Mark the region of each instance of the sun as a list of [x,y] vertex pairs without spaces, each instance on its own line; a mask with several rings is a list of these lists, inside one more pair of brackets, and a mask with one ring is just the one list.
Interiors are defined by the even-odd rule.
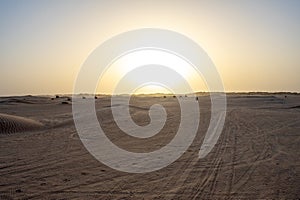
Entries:
[[153,84],[144,85],[138,88],[132,93],[137,94],[139,95],[140,94],[168,94],[172,93],[172,91],[167,89],[168,88],[163,87],[163,86],[152,83]]
[[[146,94],[159,93],[184,93],[191,92],[185,90],[182,85],[182,80],[185,80],[191,87],[193,91],[199,91],[201,87],[206,88],[205,84],[200,75],[191,64],[181,57],[171,52],[160,49],[140,49],[131,51],[121,56],[112,63],[111,65],[107,67],[105,72],[99,79],[97,90],[98,93],[112,94],[117,93],[142,93]],[[125,77],[136,69],[143,66],[147,66],[149,65],[158,65],[162,68],[168,68],[168,70],[160,70],[160,69],[152,71],[147,70],[145,71],[140,71],[134,75],[128,77],[126,81]],[[146,77],[158,77],[158,76],[165,80],[167,80],[170,85],[166,86],[157,82],[149,82],[144,84],[143,86],[139,85]],[[124,79],[121,86],[118,91],[114,91],[122,77]],[[133,88],[135,84],[135,91],[129,91],[129,88]],[[177,73],[180,77],[171,75]],[[169,73],[170,70],[175,73]]]

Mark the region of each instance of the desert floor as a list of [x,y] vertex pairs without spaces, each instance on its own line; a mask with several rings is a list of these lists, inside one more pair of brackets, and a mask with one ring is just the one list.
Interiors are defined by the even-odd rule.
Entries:
[[[229,94],[227,98],[227,112],[225,125],[222,133],[216,145],[210,153],[204,159],[197,159],[198,153],[210,121],[210,97],[204,95],[199,97],[199,102],[201,113],[199,130],[193,143],[185,153],[176,161],[163,169],[153,172],[141,174],[134,174],[117,171],[110,168],[95,159],[84,147],[77,133],[72,116],[72,102],[65,97],[58,98],[29,96],[15,97],[0,97],[0,199],[300,199],[300,95],[267,95]],[[168,115],[167,123],[160,133],[148,139],[132,139],[118,128],[112,117],[110,99],[104,96],[96,99],[96,108],[99,122],[113,143],[124,149],[135,152],[146,152],[158,149],[167,144],[176,133],[180,119],[178,100],[168,95],[165,99],[161,96],[142,96],[132,98],[130,109],[133,120],[140,125],[149,124],[148,107],[155,103],[159,103],[166,108]]]

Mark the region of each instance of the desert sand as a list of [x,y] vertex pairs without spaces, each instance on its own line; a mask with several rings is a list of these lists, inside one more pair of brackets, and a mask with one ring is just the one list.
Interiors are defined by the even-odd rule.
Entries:
[[[209,124],[210,116],[210,97],[204,94],[198,100],[200,107],[200,125],[197,135],[189,149],[177,161],[158,171],[141,174],[134,174],[117,171],[108,167],[95,159],[84,147],[77,133],[72,116],[72,101],[68,97],[30,96],[0,97],[0,199],[300,199],[300,95],[288,94],[261,94],[227,94],[227,114],[224,128],[216,145],[210,153],[203,159],[198,159],[198,153]],[[158,103],[164,106],[168,114],[167,123],[160,133],[148,139],[139,139],[130,137],[121,131],[113,120],[109,96],[99,96],[96,100],[96,106],[97,116],[101,125],[112,142],[124,149],[134,152],[149,152],[160,148],[167,144],[176,133],[180,119],[180,110],[177,99],[170,96],[145,96],[132,97],[130,109],[133,120],[139,125],[147,125],[149,121],[148,110],[151,105]]]

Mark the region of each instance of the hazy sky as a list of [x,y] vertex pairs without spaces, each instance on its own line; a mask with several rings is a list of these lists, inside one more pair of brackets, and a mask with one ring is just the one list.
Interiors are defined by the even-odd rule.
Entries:
[[256,0],[182,1],[136,1],[64,0],[25,0],[0,0],[0,95],[72,93],[73,84],[81,65],[93,49],[112,36],[129,30],[148,27],[170,29],[186,35],[201,45],[211,58],[218,69],[224,83],[225,91],[300,91],[300,0]]

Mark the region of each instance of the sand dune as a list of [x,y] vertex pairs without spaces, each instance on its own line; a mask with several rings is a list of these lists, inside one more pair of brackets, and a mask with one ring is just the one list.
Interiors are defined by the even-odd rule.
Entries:
[[0,113],[0,134],[7,133],[12,133],[19,132],[30,131],[38,129],[42,127],[42,124],[36,121],[31,119],[18,116],[3,114]]

